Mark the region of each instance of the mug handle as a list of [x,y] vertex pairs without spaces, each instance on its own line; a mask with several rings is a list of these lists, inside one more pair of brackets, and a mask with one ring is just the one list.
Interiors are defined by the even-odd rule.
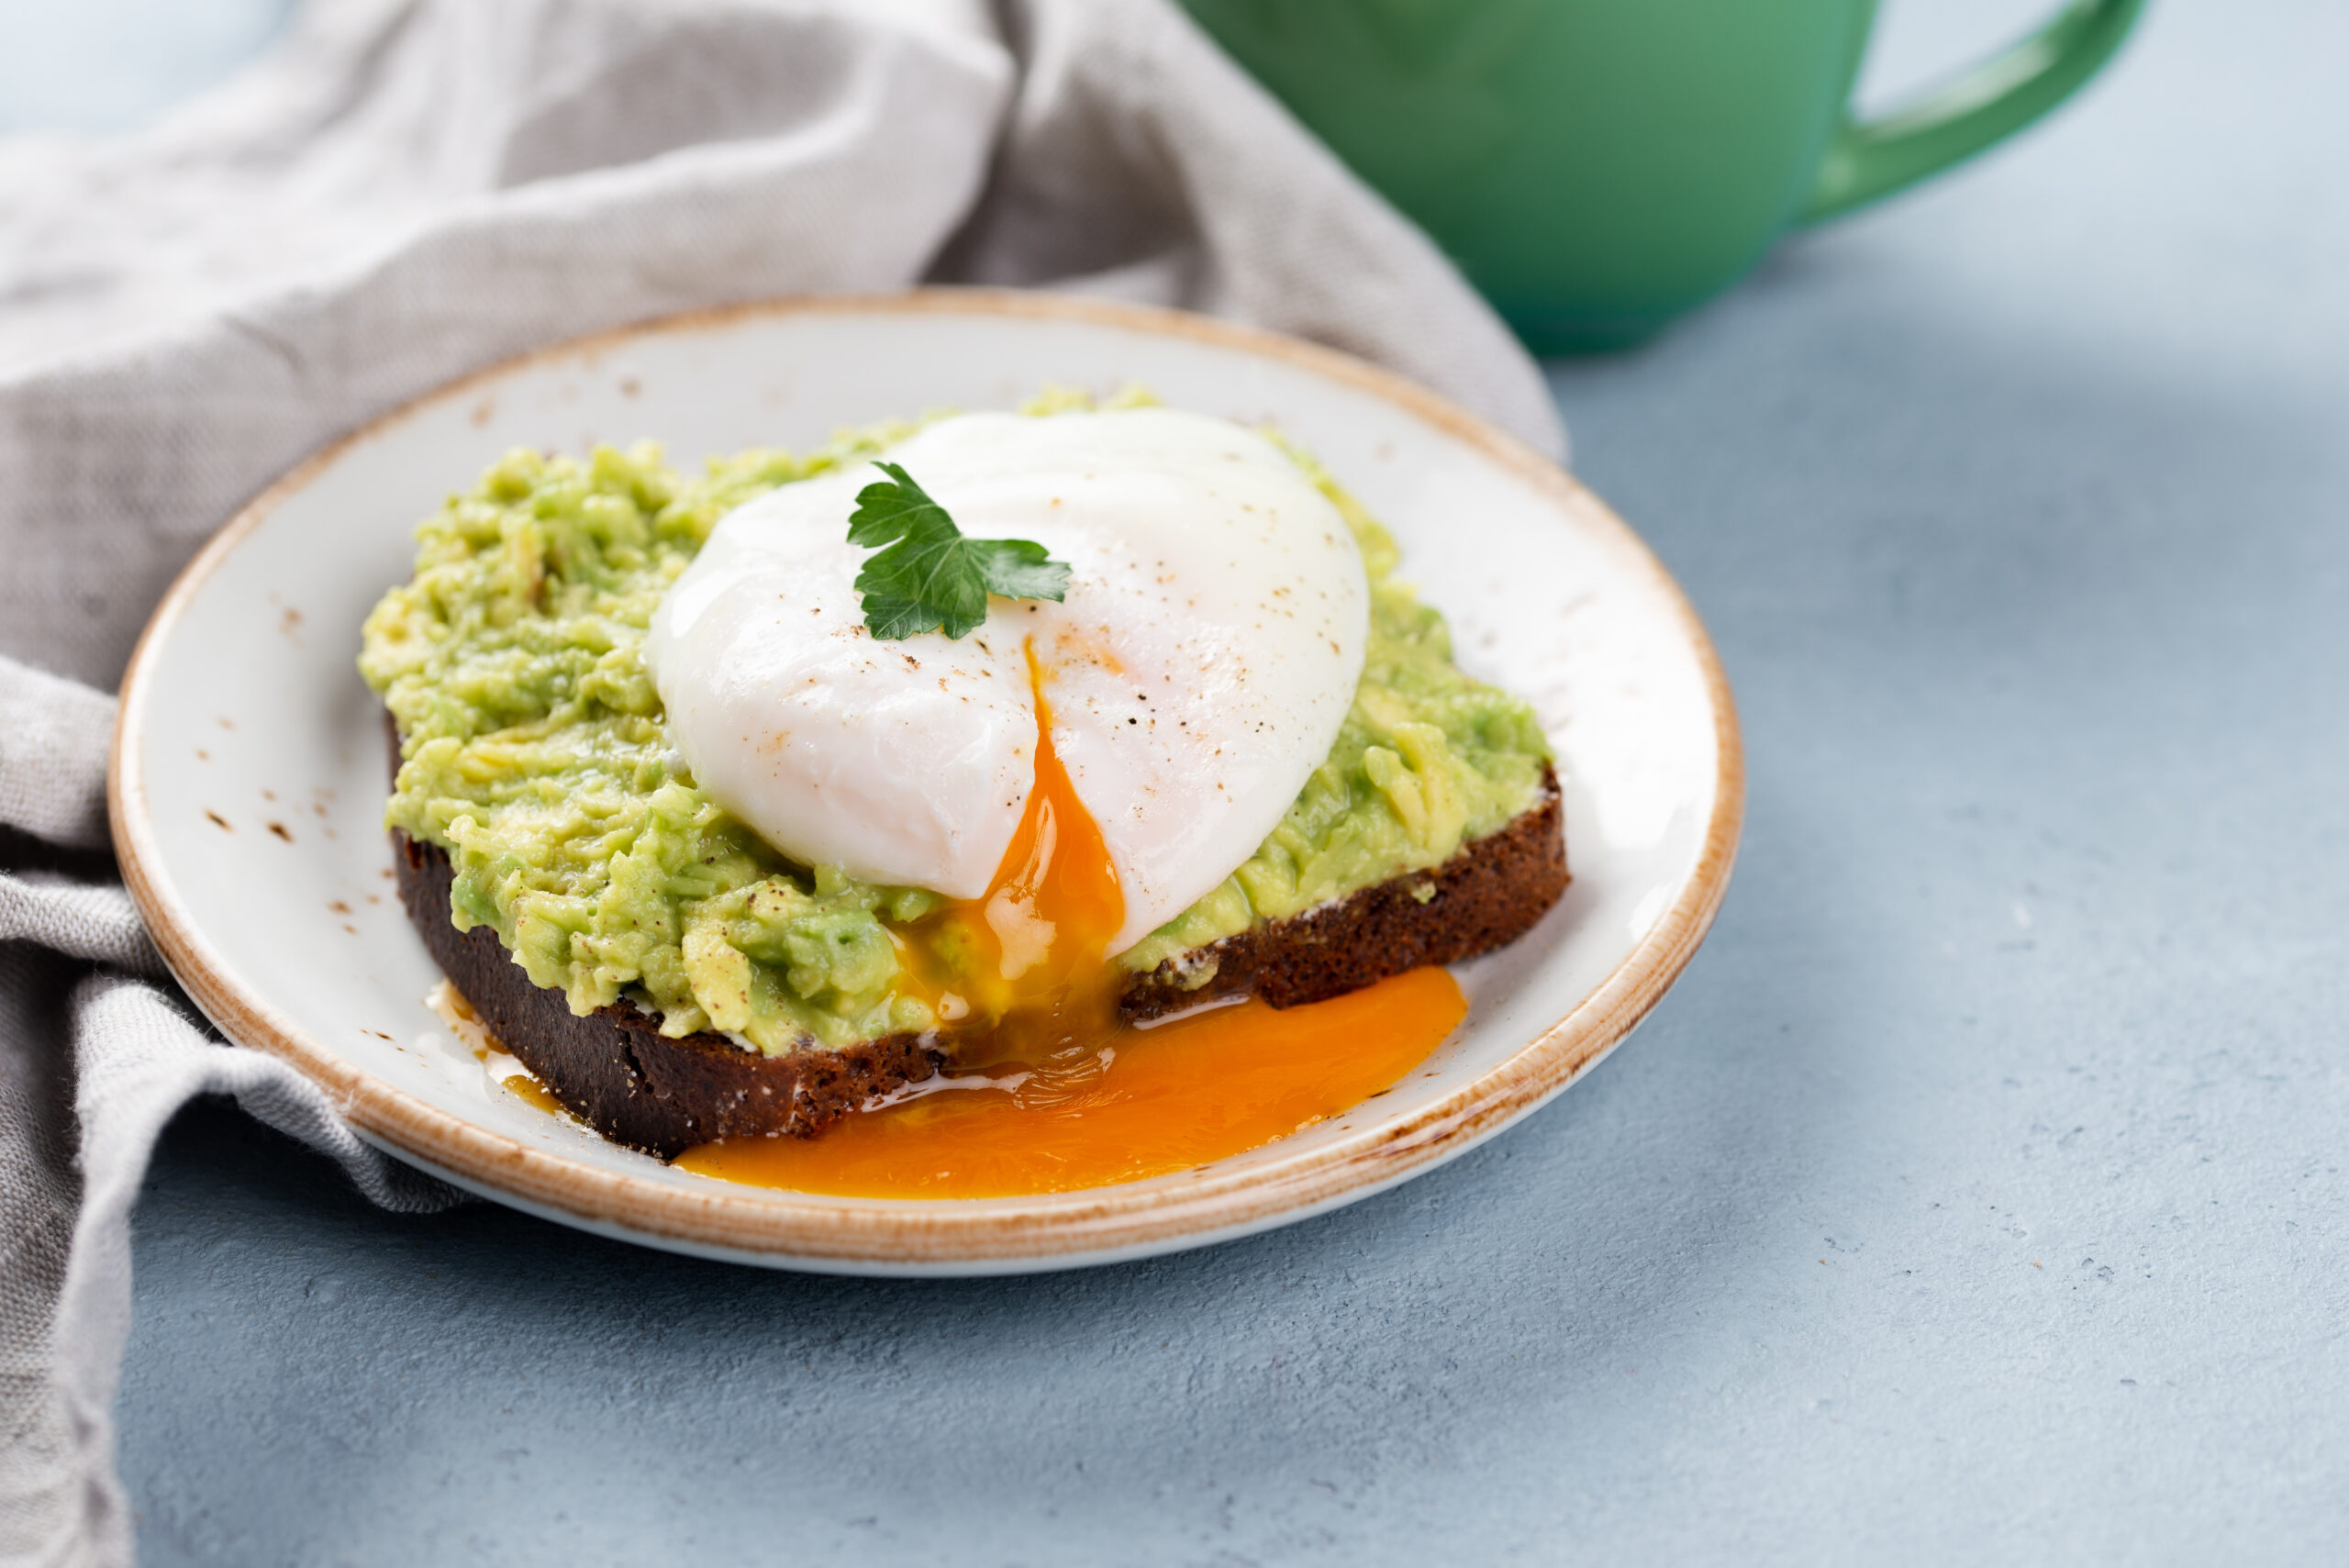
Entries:
[[1887,196],[1977,153],[2050,112],[2093,76],[2122,42],[2143,10],[2144,0],[2075,0],[2045,28],[1941,85],[1921,100],[1876,120],[1857,121],[1847,117],[1834,136],[1799,222],[1809,223],[1838,216]]

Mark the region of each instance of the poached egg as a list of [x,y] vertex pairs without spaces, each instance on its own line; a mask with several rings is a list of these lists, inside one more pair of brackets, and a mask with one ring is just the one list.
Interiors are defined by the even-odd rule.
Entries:
[[940,420],[887,452],[948,512],[965,537],[1031,539],[1073,570],[1064,602],[991,599],[985,624],[958,640],[936,632],[883,641],[867,631],[854,580],[870,552],[846,541],[858,491],[884,476],[866,464],[782,486],[728,514],[655,611],[645,651],[674,745],[703,790],[785,856],[878,884],[924,887],[960,901],[985,897],[1031,814],[1041,761],[1064,780],[1098,833],[1123,906],[1107,952],[1120,952],[1212,889],[1256,851],[1330,750],[1360,681],[1368,639],[1368,580],[1352,529],[1297,464],[1264,436],[1225,420],[1166,409],[1142,408],[1042,417],[980,413]]

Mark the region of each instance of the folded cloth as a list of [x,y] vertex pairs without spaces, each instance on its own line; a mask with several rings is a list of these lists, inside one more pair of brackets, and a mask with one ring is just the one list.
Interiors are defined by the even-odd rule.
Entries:
[[1163,0],[318,0],[262,63],[147,133],[103,144],[29,138],[0,143],[0,1557],[5,1562],[122,1563],[132,1555],[108,1413],[129,1316],[128,1213],[156,1137],[187,1097],[216,1091],[338,1160],[374,1202],[414,1212],[456,1201],[456,1194],[362,1145],[313,1087],[273,1060],[219,1043],[176,998],[105,857],[103,773],[113,685],[155,598],[203,539],[259,486],[336,434],[466,371],[540,344],[667,312],[794,293],[889,290],[925,281],[1056,287],[1206,309],[1318,339],[1400,370],[1556,455],[1564,440],[1538,371],[1429,241],[1353,178]]

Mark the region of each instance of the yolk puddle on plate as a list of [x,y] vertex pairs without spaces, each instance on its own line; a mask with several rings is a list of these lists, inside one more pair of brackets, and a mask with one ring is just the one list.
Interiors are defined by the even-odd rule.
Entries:
[[1105,954],[1124,917],[1124,899],[1105,844],[1052,749],[1043,673],[1030,647],[1028,657],[1039,718],[1036,785],[987,895],[932,915],[929,941],[906,947],[909,959],[943,946],[973,955],[957,976],[917,967],[911,983],[944,1017],[995,1019],[990,1028],[957,1038],[955,1070],[910,1087],[892,1103],[849,1117],[812,1140],[785,1137],[723,1140],[693,1147],[675,1162],[682,1168],[735,1182],[832,1195],[948,1198],[1041,1194],[1146,1179],[1247,1151],[1341,1113],[1397,1081],[1448,1035],[1466,1011],[1459,986],[1442,968],[1419,969],[1326,1002],[1279,1011],[1252,998],[1140,1029],[1121,1022],[1116,1006],[1124,973]]
[[857,1196],[962,1198],[1042,1194],[1123,1183],[1183,1171],[1264,1144],[1344,1112],[1397,1082],[1427,1056],[1465,1015],[1465,1001],[1448,971],[1429,966],[1328,1001],[1278,1011],[1255,999],[1118,1035],[1111,1062],[1074,1091],[1030,1095],[1008,1078],[945,1078],[943,1087],[846,1118],[815,1138],[750,1139],[697,1145],[676,1162],[683,1168],[737,1182],[806,1192]]

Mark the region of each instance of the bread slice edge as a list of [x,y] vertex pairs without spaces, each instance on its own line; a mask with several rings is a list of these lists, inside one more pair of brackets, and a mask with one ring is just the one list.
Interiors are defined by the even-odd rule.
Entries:
[[[811,1136],[872,1101],[932,1076],[953,1059],[952,1034],[896,1034],[841,1048],[764,1055],[712,1032],[666,1038],[652,1016],[625,1002],[574,1016],[562,990],[536,986],[488,925],[460,932],[450,917],[453,869],[443,849],[392,829],[394,867],[404,906],[434,961],[502,1044],[573,1114],[607,1139],[668,1161],[697,1142],[753,1136]],[[1282,1008],[1323,1000],[1425,964],[1455,962],[1507,944],[1532,928],[1569,884],[1560,791],[1553,770],[1546,769],[1534,804],[1496,832],[1464,845],[1442,865],[1387,880],[1293,917],[1272,920],[1167,961],[1126,981],[1119,1010],[1138,1022],[1249,994]]]

